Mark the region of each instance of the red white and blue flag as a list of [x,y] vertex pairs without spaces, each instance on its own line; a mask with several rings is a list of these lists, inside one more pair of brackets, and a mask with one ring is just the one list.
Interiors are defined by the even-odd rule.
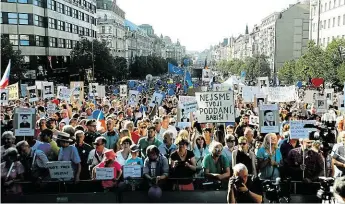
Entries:
[[0,89],[4,89],[9,85],[10,69],[11,65],[11,61],[10,59],[7,67],[2,78],[0,82]]

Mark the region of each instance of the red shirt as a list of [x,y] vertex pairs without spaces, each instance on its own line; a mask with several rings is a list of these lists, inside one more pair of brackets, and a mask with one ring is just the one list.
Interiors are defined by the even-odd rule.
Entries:
[[[117,178],[117,172],[121,170],[121,165],[116,161],[114,161],[112,165],[113,166],[107,167],[105,167],[105,162],[102,162],[97,165],[96,168],[114,168],[114,178]],[[104,188],[108,188],[112,187],[117,183],[112,180],[108,180],[106,181],[102,181],[102,185]]]
[[55,99],[53,99],[52,102],[53,103],[57,104],[55,105],[58,106],[59,104],[59,100]]
[[131,132],[131,138],[134,143],[137,144],[139,139],[140,139],[140,136],[135,132]]

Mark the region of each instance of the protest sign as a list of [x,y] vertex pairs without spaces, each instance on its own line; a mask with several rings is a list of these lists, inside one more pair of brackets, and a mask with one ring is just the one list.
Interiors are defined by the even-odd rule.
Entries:
[[8,86],[7,88],[9,92],[9,95],[8,100],[18,100],[19,98],[19,86],[18,82],[14,84]]
[[105,86],[101,85],[99,85],[97,91],[98,93],[98,97],[102,97],[101,98],[105,97],[106,90],[105,92]]
[[49,115],[54,114],[56,111],[56,104],[54,103],[51,103],[47,104],[47,109],[46,110],[48,114]]
[[212,71],[207,69],[203,69],[202,72],[202,81],[207,82],[209,82],[211,80],[212,76]]
[[54,86],[53,82],[43,82],[42,84],[43,98],[45,99],[50,98],[55,96],[54,93]]
[[124,165],[123,168],[123,177],[126,178],[130,177],[133,178],[140,178],[142,176],[141,173],[141,165]]
[[249,122],[250,125],[259,126],[259,117],[258,116],[250,115]]
[[226,92],[200,92],[196,93],[196,98],[198,105],[198,109],[197,114],[198,122],[202,123],[207,122],[234,122],[235,120],[234,101],[233,91],[230,91]]
[[135,90],[130,90],[128,96],[129,94],[128,105],[132,106],[136,106],[138,104],[139,98],[139,91]]
[[267,77],[258,77],[257,79],[258,83],[258,87],[260,88],[269,87],[269,78]]
[[48,162],[47,165],[48,168],[50,173],[50,177],[54,179],[62,179],[64,180],[71,179],[74,177],[72,168],[71,161],[54,161],[52,162]]
[[276,104],[265,104],[259,106],[259,112],[260,128],[260,132],[263,133],[278,133],[279,131],[279,116],[278,105]]
[[295,86],[290,86],[288,87],[263,87],[262,90],[263,93],[266,94],[269,102],[288,102],[295,101],[296,99],[296,97]]
[[243,86],[242,91],[242,95],[243,101],[248,103],[249,102],[254,102],[254,97],[255,95],[260,93],[260,88],[255,86]]
[[70,84],[70,93],[71,101],[73,102],[78,99],[80,100],[84,100],[84,82],[82,81],[71,81]]
[[154,107],[155,105],[159,105],[157,106],[161,105],[161,104],[163,100],[163,94],[162,94],[158,92],[154,92],[154,93],[152,97],[149,105],[150,107]]
[[20,90],[22,99],[23,98],[27,96],[27,89],[28,85],[26,84],[20,84]]
[[71,97],[71,90],[64,86],[58,86],[57,89],[57,96],[59,99],[69,101]]
[[9,90],[7,89],[0,89],[1,99],[0,101],[1,105],[8,105],[8,97],[9,93],[8,95]]
[[27,91],[29,99],[29,102],[34,102],[39,100],[38,94],[36,86],[29,86],[31,87],[27,87]]
[[192,113],[190,112],[195,112],[197,109],[197,101],[195,97],[187,96],[179,96],[179,109],[185,114]]
[[98,85],[99,87],[98,83],[89,83],[89,96],[93,97],[98,96]]
[[290,121],[290,138],[293,139],[305,139],[309,137],[309,133],[310,131],[314,131],[317,129],[309,128],[305,128],[305,125],[309,124],[314,125],[315,125],[316,121],[314,120],[298,120],[294,121]]
[[106,168],[96,168],[96,180],[110,180],[114,179],[114,168],[110,168],[104,167]]
[[34,136],[36,119],[36,112],[35,108],[15,108],[14,113],[14,123],[15,135],[18,136]]

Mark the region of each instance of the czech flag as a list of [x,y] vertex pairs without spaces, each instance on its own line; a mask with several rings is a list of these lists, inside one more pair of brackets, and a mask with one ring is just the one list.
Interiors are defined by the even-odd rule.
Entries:
[[10,59],[7,67],[2,78],[0,82],[0,89],[5,89],[9,84],[10,69],[11,65],[11,61]]

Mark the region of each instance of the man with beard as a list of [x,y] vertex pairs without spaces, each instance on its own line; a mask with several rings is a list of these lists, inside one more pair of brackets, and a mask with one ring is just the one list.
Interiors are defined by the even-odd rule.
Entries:
[[235,133],[237,137],[243,136],[244,134],[245,128],[248,127],[249,127],[249,116],[250,115],[247,114],[243,115],[241,121],[237,127],[236,128]]
[[155,137],[156,135],[155,127],[154,126],[150,126],[149,128],[148,126],[148,132],[147,137],[140,138],[138,142],[139,147],[141,151],[141,157],[145,158],[147,156],[146,153],[146,148],[147,150],[148,146],[153,145],[157,147],[158,150],[158,148],[162,143]]

